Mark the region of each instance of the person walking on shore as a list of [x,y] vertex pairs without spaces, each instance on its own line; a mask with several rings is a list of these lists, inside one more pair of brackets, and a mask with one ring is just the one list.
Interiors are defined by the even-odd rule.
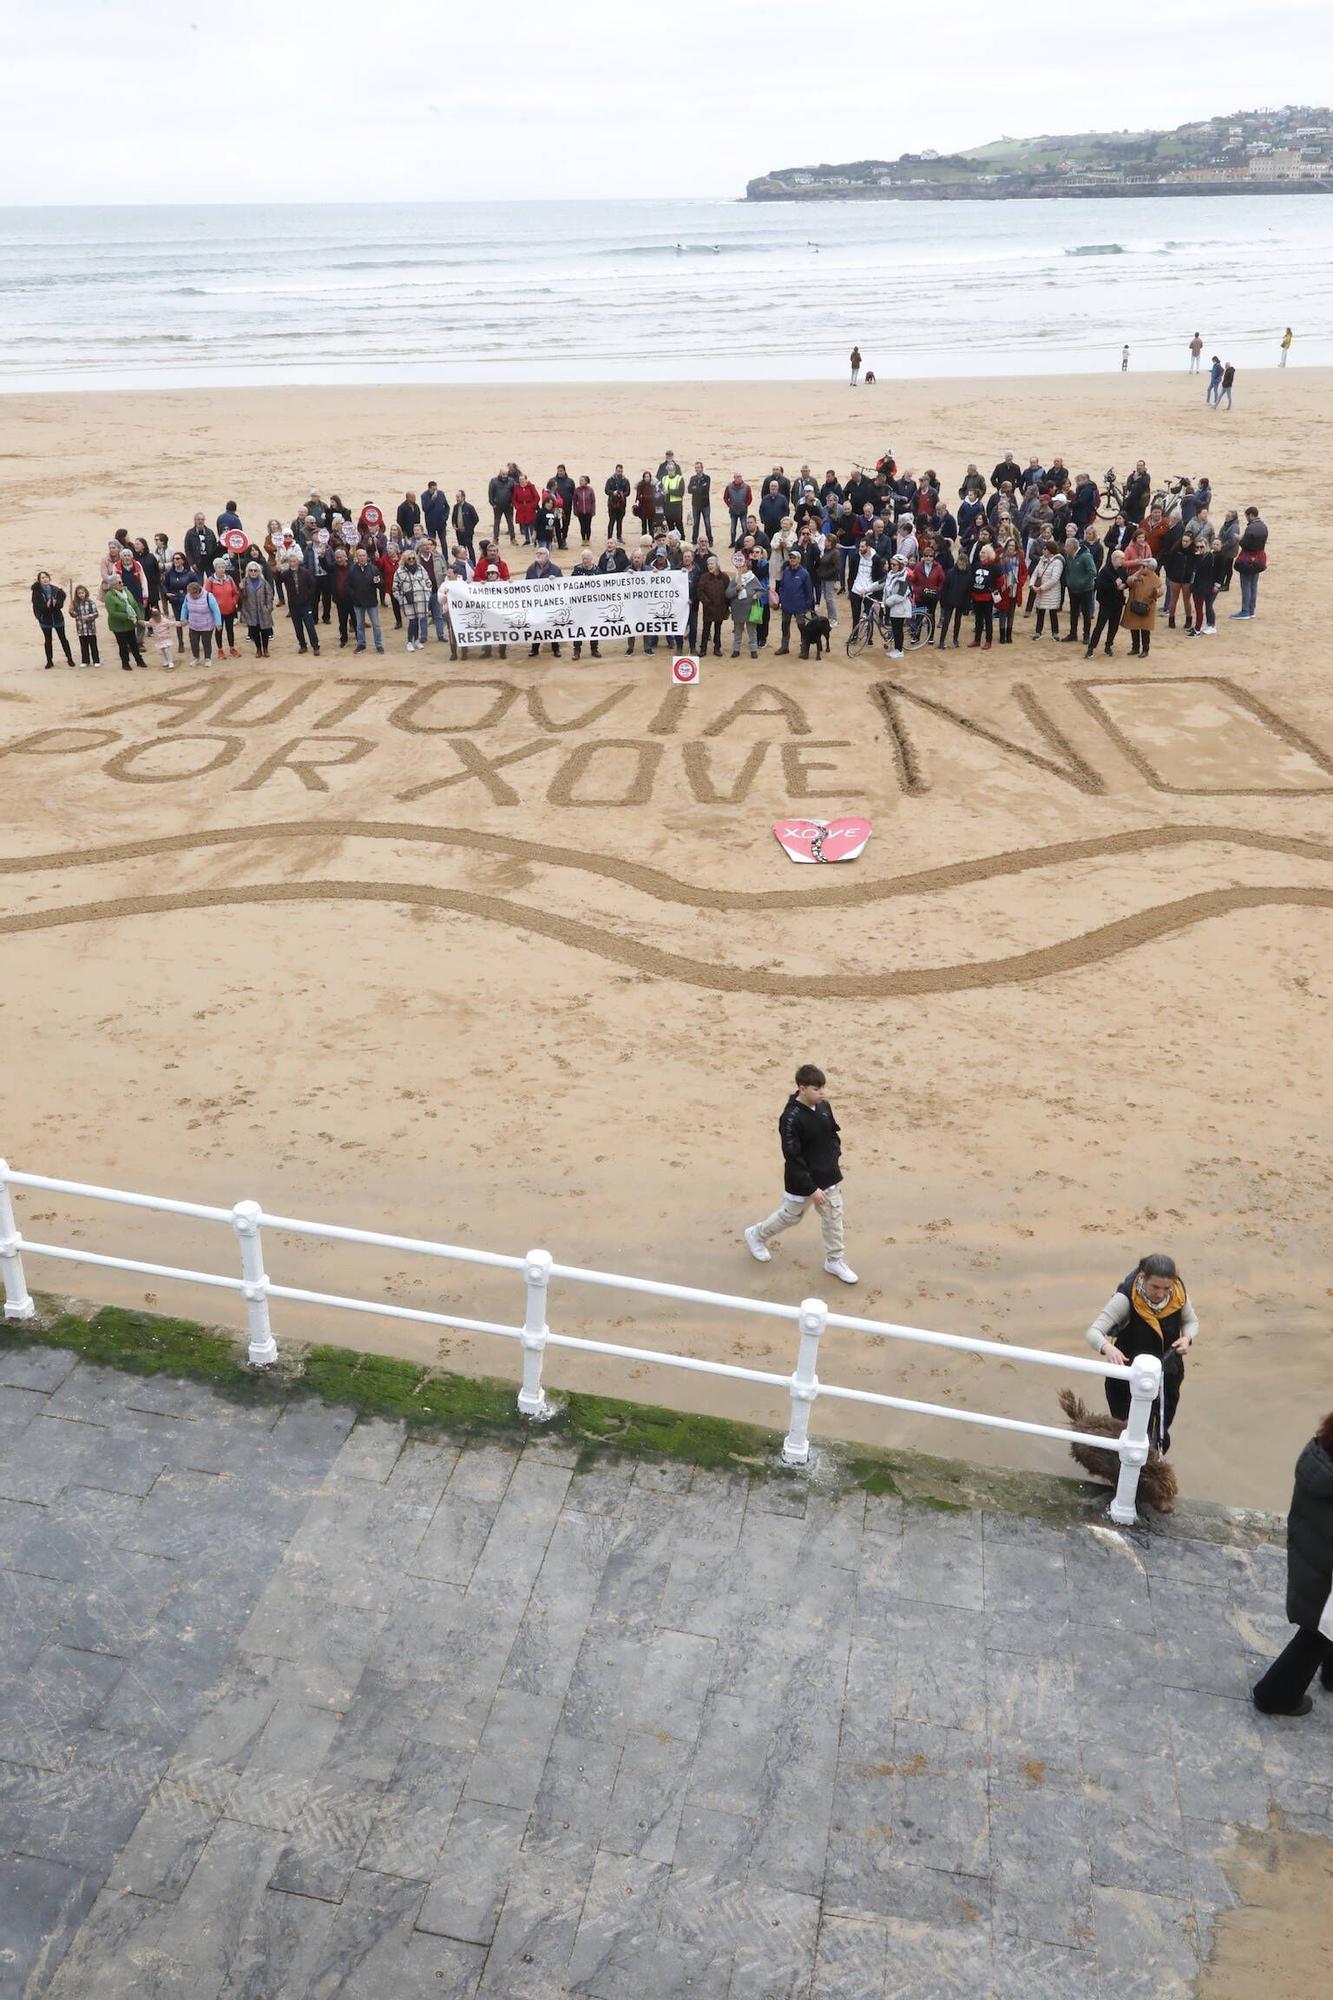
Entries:
[[1232,409],[1232,396],[1236,372],[1234,365],[1226,362],[1222,373],[1214,407],[1220,410],[1224,397],[1228,410]]
[[1219,357],[1215,354],[1211,357],[1209,381],[1206,396],[1206,403],[1212,404],[1216,402],[1220,389],[1223,372],[1223,365]]
[[847,1284],[857,1283],[857,1275],[845,1261],[840,1129],[825,1093],[826,1077],[814,1064],[804,1064],[795,1072],[794,1089],[777,1121],[784,1163],[784,1196],[781,1205],[768,1218],[744,1229],[744,1240],[756,1262],[771,1262],[770,1239],[799,1222],[810,1205],[818,1213],[825,1252],[825,1271]]
[[37,574],[31,592],[33,614],[43,635],[45,668],[50,669],[53,665],[53,640],[58,638],[67,664],[72,666],[74,662],[66,631],[64,612],[66,592],[54,584],[48,572],[42,571]]
[[[1087,1343],[1103,1359],[1128,1367],[1140,1354],[1151,1354],[1163,1362],[1161,1391],[1150,1420],[1150,1437],[1164,1455],[1169,1451],[1172,1424],[1177,1408],[1184,1371],[1184,1358],[1198,1334],[1198,1321],[1172,1257],[1156,1253],[1142,1257],[1086,1331]],[[1131,1400],[1129,1381],[1108,1378],[1104,1385],[1109,1412],[1123,1423],[1129,1419]]]
[[850,386],[854,387],[858,386],[858,380],[862,362],[862,356],[858,346],[854,345],[850,355],[850,361],[851,377]]
[[1287,326],[1280,343],[1280,354],[1279,367],[1283,368],[1287,366],[1288,359],[1294,336],[1292,328]]
[[1201,365],[1202,341],[1200,334],[1196,330],[1188,345],[1188,349],[1190,358],[1188,371],[1191,375],[1200,372]]
[[1130,350],[1127,342],[1122,348],[1121,365],[1121,372],[1127,372],[1129,366]]
[[1252,620],[1256,615],[1259,577],[1267,565],[1266,547],[1269,531],[1255,506],[1245,508],[1245,523],[1234,565],[1240,578],[1241,610],[1231,616],[1235,619]]
[[1298,1631],[1251,1691],[1255,1708],[1265,1715],[1297,1717],[1308,1714],[1314,1705],[1307,1691],[1317,1671],[1325,1690],[1333,1691],[1333,1415],[1329,1414],[1303,1449],[1296,1463],[1294,1488],[1288,1512],[1286,1614]]

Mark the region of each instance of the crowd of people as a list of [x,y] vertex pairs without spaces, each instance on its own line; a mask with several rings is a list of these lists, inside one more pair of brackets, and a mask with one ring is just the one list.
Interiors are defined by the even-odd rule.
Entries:
[[619,463],[599,488],[561,463],[541,486],[511,461],[490,480],[483,513],[462,489],[451,499],[435,480],[405,494],[390,516],[371,500],[354,509],[336,493],[311,492],[286,522],[274,516],[253,536],[230,499],[211,523],[201,510],[180,539],[118,530],[107,543],[97,583],[58,584],[46,570],[32,584],[32,606],[50,668],[57,643],[72,666],[71,622],[83,665],[100,665],[99,624],[103,618],[123,669],[146,666],[146,647],[169,669],[186,655],[197,662],[239,657],[238,627],[259,659],[267,658],[282,613],[302,654],[320,655],[336,622],[338,648],[384,652],[387,615],[410,653],[440,642],[458,659],[446,586],[565,574],[556,557],[576,547],[575,574],[688,571],[688,623],[665,643],[720,655],[729,625],[732,657],[759,655],[778,620],[777,654],[820,652],[844,605],[854,637],[883,636],[889,658],[902,657],[907,632],[930,613],[938,648],[959,647],[966,619],[974,649],[1013,643],[1016,617],[1032,616],[1032,634],[1111,653],[1123,624],[1133,655],[1147,658],[1158,616],[1190,638],[1214,633],[1217,601],[1239,578],[1237,621],[1255,618],[1269,532],[1256,507],[1217,509],[1206,475],[1158,490],[1140,458],[1109,519],[1100,483],[1054,456],[1021,464],[1009,450],[986,475],[970,462],[954,495],[934,470],[900,469],[891,451],[846,475],[776,466],[755,485],[736,469],[717,492],[701,460],[687,473],[672,451],[632,481]]

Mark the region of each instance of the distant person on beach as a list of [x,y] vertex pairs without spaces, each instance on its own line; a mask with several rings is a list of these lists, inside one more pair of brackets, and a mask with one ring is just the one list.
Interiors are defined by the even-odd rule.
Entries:
[[1220,410],[1224,397],[1229,411],[1232,406],[1232,396],[1236,372],[1234,365],[1228,362],[1224,366],[1214,407]]
[[43,635],[45,668],[50,669],[53,665],[53,639],[58,639],[67,664],[73,666],[74,662],[66,631],[64,612],[67,592],[54,584],[48,571],[39,571],[33,584],[31,594],[33,614]]
[[1188,371],[1191,375],[1200,372],[1202,348],[1203,344],[1200,334],[1196,330],[1188,345],[1188,349],[1190,358]]
[[1324,1690],[1333,1691],[1333,1415],[1329,1414],[1303,1449],[1296,1463],[1294,1488],[1287,1516],[1287,1575],[1285,1608],[1288,1620],[1299,1629],[1251,1692],[1255,1708],[1265,1715],[1299,1717],[1310,1713],[1313,1706],[1308,1690],[1317,1671]]
[[1206,403],[1215,403],[1219,394],[1224,370],[1223,363],[1215,353],[1211,358],[1209,379],[1206,395]]
[[1294,337],[1292,328],[1287,326],[1280,343],[1280,355],[1279,366],[1283,368],[1287,366],[1288,358]]
[[850,386],[854,387],[858,385],[858,380],[862,362],[862,356],[858,346],[854,345],[850,355],[851,382]]
[[825,1254],[824,1270],[847,1284],[857,1283],[857,1276],[845,1260],[840,1129],[825,1094],[826,1077],[815,1064],[803,1064],[795,1073],[795,1087],[779,1117],[778,1126],[784,1164],[784,1197],[781,1206],[762,1221],[744,1229],[744,1240],[756,1262],[771,1262],[770,1239],[798,1223],[811,1205],[819,1216]]
[[1121,372],[1127,372],[1129,366],[1130,348],[1127,342],[1122,348],[1121,365]]
[[[1159,1253],[1142,1257],[1086,1331],[1087,1343],[1103,1359],[1127,1367],[1141,1354],[1151,1354],[1163,1363],[1161,1394],[1150,1419],[1150,1437],[1164,1455],[1168,1452],[1184,1374],[1184,1359],[1198,1334],[1198,1320],[1172,1257]],[[1128,1420],[1132,1396],[1128,1381],[1108,1378],[1104,1386],[1109,1412],[1122,1423]]]

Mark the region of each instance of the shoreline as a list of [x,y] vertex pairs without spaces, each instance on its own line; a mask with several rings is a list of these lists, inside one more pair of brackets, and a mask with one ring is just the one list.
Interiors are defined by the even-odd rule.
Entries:
[[741,201],[755,205],[784,203],[822,206],[884,202],[988,203],[1023,200],[1086,202],[1092,200],[1225,197],[1333,194],[1333,177],[1317,180],[1186,183],[1157,182],[1049,188],[1037,183],[1007,188],[982,189],[968,184],[953,192],[951,183],[932,188],[869,188],[857,190],[791,189],[752,192],[749,187]]

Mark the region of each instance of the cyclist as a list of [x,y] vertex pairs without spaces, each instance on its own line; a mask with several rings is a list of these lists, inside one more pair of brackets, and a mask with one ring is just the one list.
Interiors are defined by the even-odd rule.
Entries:
[[881,596],[889,563],[878,551],[876,537],[873,533],[865,536],[858,546],[857,568],[851,575],[849,589],[852,617],[852,639],[859,635],[863,606],[867,618],[873,620],[876,608],[874,600]]

